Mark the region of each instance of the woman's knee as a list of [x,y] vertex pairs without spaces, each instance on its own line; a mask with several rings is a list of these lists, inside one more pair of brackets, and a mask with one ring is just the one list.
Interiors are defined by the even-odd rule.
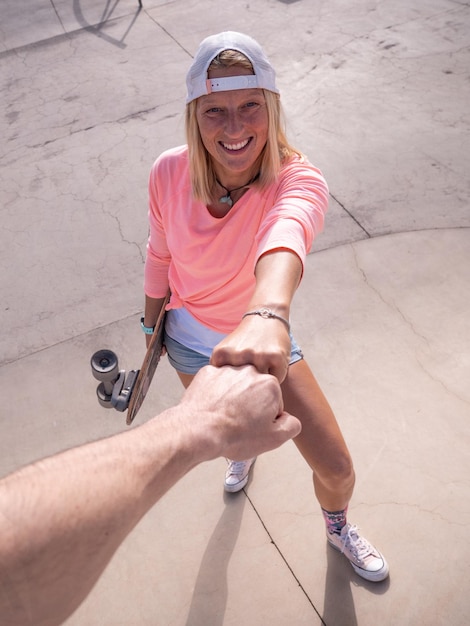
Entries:
[[334,456],[329,458],[327,463],[321,463],[318,467],[313,469],[314,476],[318,479],[327,487],[332,491],[340,490],[342,491],[352,489],[355,482],[355,473],[353,463],[349,454],[346,450],[344,453],[338,453]]

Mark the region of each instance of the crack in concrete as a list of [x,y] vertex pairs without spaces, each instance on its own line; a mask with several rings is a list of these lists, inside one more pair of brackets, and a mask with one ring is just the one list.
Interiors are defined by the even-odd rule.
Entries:
[[348,215],[359,227],[362,231],[366,234],[367,238],[371,238],[371,235],[366,229],[358,220],[346,207],[339,199],[330,192],[329,194],[332,199],[339,205],[344,212],[348,214]]
[[[116,124],[124,124],[131,120],[138,119],[145,115],[153,112],[162,107],[159,105],[155,105],[155,106],[140,110],[129,114],[115,120],[105,120],[96,124],[70,131],[68,134],[36,144],[32,144],[27,146],[28,149],[35,149],[44,147],[74,135],[87,132],[104,126]],[[174,114],[164,116],[160,121],[163,121],[177,117],[181,114],[179,112]],[[69,126],[79,120],[72,120],[71,122],[67,122],[64,126]]]
[[[369,279],[365,270],[360,265],[354,243],[349,245],[353,253],[355,267],[362,277],[363,283],[391,310],[397,313],[401,318],[407,327],[409,328],[413,335],[423,341],[427,349],[432,353],[432,347],[429,338],[419,332],[413,323],[404,313],[395,302],[388,301],[376,287],[370,283]],[[429,370],[419,356],[415,351],[414,357],[420,368],[425,374],[429,378],[435,383],[439,384],[446,393],[459,400],[467,406],[470,402],[455,391],[449,388],[444,381],[439,378]]]
[[134,247],[138,249],[138,254],[143,265],[145,262],[145,255],[142,251],[141,247],[136,241],[132,241],[125,238],[124,231],[122,225],[118,216],[113,214],[109,211],[102,207],[103,214],[107,215],[109,217],[115,221],[118,227],[118,231],[122,242],[126,244]]
[[465,398],[459,394],[455,391],[448,388],[446,384],[440,379],[435,376],[425,365],[420,359],[416,353],[415,356],[416,361],[422,370],[431,380],[439,385],[443,388],[446,393],[461,401],[464,405],[470,406],[470,402]]
[[[433,508],[426,508],[417,503],[390,501],[383,501],[373,504],[362,501],[355,502],[355,508],[364,507],[371,509],[381,506],[395,506],[400,508],[407,507],[411,509],[416,509],[420,515],[422,514],[435,517],[449,525],[458,526],[465,528],[468,526],[468,522],[462,521],[458,519],[451,519],[445,516],[436,510],[443,504],[438,504]],[[454,480],[451,484],[455,484]],[[464,483],[465,486],[468,486]]]
[[287,559],[275,541],[272,535],[268,529],[264,521],[247,492],[246,489],[242,489],[252,509],[258,518],[271,543],[276,550],[292,576],[319,618],[324,626],[325,624],[320,613],[315,606],[307,591],[294,571],[293,567],[289,563]]
[[355,266],[362,277],[364,283],[372,292],[376,294],[381,301],[390,309],[398,313],[402,319],[416,337],[418,337],[423,340],[429,348],[429,341],[427,337],[418,332],[411,321],[405,315],[395,302],[389,302],[375,286],[371,284],[365,270],[360,265],[356,250],[354,244],[350,244],[354,259]]

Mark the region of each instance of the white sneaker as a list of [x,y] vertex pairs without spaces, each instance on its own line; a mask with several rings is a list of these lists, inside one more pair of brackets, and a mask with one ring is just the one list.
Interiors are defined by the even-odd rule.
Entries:
[[228,460],[229,464],[225,475],[224,488],[228,492],[239,492],[247,484],[249,476],[249,472],[257,457],[242,461],[236,461]]
[[342,553],[347,557],[356,573],[364,579],[374,582],[379,582],[387,578],[389,571],[389,567],[383,555],[371,544],[364,538],[358,534],[358,528],[348,523],[342,528],[341,535],[334,533],[327,533],[327,539],[329,544],[334,548]]

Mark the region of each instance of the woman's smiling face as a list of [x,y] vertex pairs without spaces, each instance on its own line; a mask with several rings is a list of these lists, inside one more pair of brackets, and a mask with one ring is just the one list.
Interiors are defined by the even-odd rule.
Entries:
[[[211,156],[216,175],[223,185],[232,188],[245,183],[257,174],[259,169],[259,159],[268,138],[268,115],[263,90],[256,88],[216,92],[199,98],[197,102],[196,115],[200,133],[204,146]],[[249,70],[237,66],[209,71],[209,78],[218,78],[230,76],[249,75]]]

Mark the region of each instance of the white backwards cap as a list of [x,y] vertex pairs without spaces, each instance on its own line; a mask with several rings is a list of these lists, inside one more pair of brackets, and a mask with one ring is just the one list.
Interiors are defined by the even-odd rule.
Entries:
[[[203,95],[207,95],[216,91],[226,91],[250,88],[262,88],[279,94],[275,81],[275,72],[260,45],[252,38],[242,33],[227,31],[208,37],[201,42],[186,77],[187,91],[186,104]],[[213,59],[224,50],[235,50],[246,56],[253,66],[254,75],[245,75],[212,79],[207,79],[208,68]]]

